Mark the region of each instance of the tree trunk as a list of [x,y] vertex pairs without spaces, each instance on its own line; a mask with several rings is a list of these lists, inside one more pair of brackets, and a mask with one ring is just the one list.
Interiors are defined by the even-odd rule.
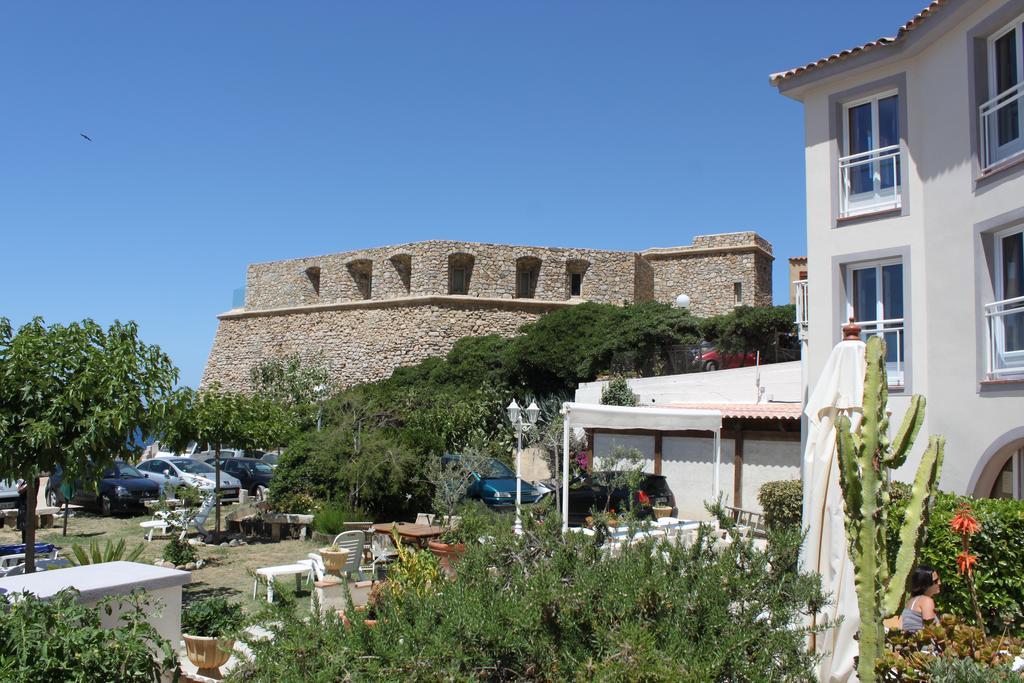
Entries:
[[38,480],[33,476],[27,479],[27,487],[26,509],[24,521],[25,557],[25,574],[35,573],[35,558],[36,516]]
[[69,510],[69,500],[65,497],[64,507],[63,524],[63,528],[62,535],[65,536],[67,535],[68,520]]
[[214,493],[215,497],[215,532],[218,540],[219,540],[221,529],[221,501],[220,496],[221,474],[221,445],[218,443],[215,450],[215,489]]

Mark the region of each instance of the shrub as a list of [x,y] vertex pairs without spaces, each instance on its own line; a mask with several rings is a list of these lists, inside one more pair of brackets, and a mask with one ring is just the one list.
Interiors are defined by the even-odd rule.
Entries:
[[318,532],[329,535],[336,535],[346,530],[345,523],[371,521],[371,516],[367,512],[358,508],[354,509],[343,503],[332,502],[324,505],[315,512],[313,523],[313,529]]
[[813,678],[814,655],[806,649],[805,615],[820,608],[824,600],[817,577],[799,574],[787,563],[754,549],[752,542],[740,540],[719,551],[708,528],[691,548],[649,540],[624,549],[618,556],[609,557],[587,536],[571,534],[563,538],[555,515],[539,523],[528,509],[521,537],[507,529],[495,529],[490,543],[469,545],[453,580],[431,579],[429,590],[396,592],[378,601],[374,628],[355,622],[346,630],[334,613],[315,614],[306,620],[293,612],[279,612],[265,622],[273,640],[248,640],[255,657],[231,673],[238,680],[549,680],[656,681],[755,680],[803,681]]
[[876,662],[876,671],[880,681],[905,681],[934,680],[955,681],[986,681],[1019,680],[1019,677],[1009,678],[1004,677],[1015,657],[1021,653],[1022,641],[1008,637],[985,637],[979,628],[965,624],[955,617],[947,615],[942,617],[939,624],[929,624],[921,631],[911,634],[896,630],[886,634],[886,647],[883,657]]
[[[971,622],[975,621],[968,583],[957,571],[956,558],[962,550],[960,536],[951,530],[950,521],[962,503],[969,502],[982,529],[971,537],[971,551],[978,559],[973,575],[981,612],[987,619],[987,628],[990,633],[1002,633],[1008,626],[1011,634],[1024,635],[1024,615],[1020,612],[1024,601],[1024,526],[1024,502],[1006,499],[974,499],[940,492],[929,517],[927,539],[918,554],[918,563],[932,566],[941,574],[943,590],[934,598],[939,613],[949,613]],[[900,518],[901,509],[898,502],[890,514],[890,522]],[[888,533],[896,533],[893,522]]]
[[[147,620],[148,614],[157,608],[140,591],[121,598],[106,598],[96,608],[80,605],[76,591],[69,588],[43,601],[29,593],[13,596],[0,594],[0,680],[33,683],[115,681],[130,683],[148,683],[160,681],[162,672],[173,670],[175,664],[174,651]],[[121,605],[121,621],[116,627],[101,626],[101,611]]]
[[181,621],[181,629],[182,633],[194,636],[221,638],[233,638],[245,627],[245,617],[240,604],[228,601],[225,597],[215,596],[191,602],[182,610]]
[[318,511],[321,504],[309,494],[300,492],[283,492],[279,490],[277,494],[271,494],[269,501],[270,508],[273,512],[287,514],[314,514]]
[[638,404],[638,397],[631,389],[626,378],[620,375],[613,378],[602,390],[600,402],[605,405],[634,407]]
[[185,541],[181,540],[178,536],[174,536],[164,548],[162,555],[162,559],[176,566],[181,566],[197,560],[197,553],[194,547]]
[[798,529],[802,527],[802,505],[803,495],[802,484],[800,480],[781,480],[767,482],[760,487],[758,494],[758,500],[764,512],[765,522],[769,528],[777,528],[792,527]]
[[126,561],[135,562],[144,550],[144,544],[140,543],[130,550],[126,550],[125,540],[121,539],[115,544],[109,538],[101,551],[97,541],[90,542],[88,551],[78,544],[72,544],[72,553],[68,560],[72,565],[78,566],[92,564],[97,564],[116,561]]

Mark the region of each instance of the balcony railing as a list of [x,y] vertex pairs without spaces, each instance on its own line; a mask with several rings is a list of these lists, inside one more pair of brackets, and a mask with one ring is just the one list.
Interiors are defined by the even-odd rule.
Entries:
[[847,156],[839,159],[840,194],[840,217],[847,217],[899,208],[901,207],[901,178],[900,147],[899,144]]
[[988,374],[990,378],[998,378],[1013,374],[1024,374],[1024,296],[990,303],[985,305],[988,335]]
[[808,280],[799,280],[793,282],[794,287],[795,309],[795,324],[798,326],[806,326],[808,323],[809,301],[808,296]]
[[861,335],[865,340],[872,335],[883,337],[886,345],[886,369],[889,387],[903,387],[905,378],[904,373],[905,360],[904,337],[904,318],[869,321],[857,321],[857,325],[861,327]]
[[1022,112],[1024,112],[1024,81],[981,104],[979,110],[981,131],[982,151],[981,155],[982,169],[986,170],[1008,158],[1024,151],[1024,130],[1022,130]]

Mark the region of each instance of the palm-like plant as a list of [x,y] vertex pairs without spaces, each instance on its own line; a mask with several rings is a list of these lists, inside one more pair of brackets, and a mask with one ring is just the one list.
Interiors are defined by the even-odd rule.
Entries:
[[118,561],[136,561],[141,555],[144,550],[144,546],[141,542],[135,547],[126,551],[125,539],[121,539],[115,543],[108,539],[102,549],[96,541],[90,543],[88,550],[77,544],[72,544],[72,557],[68,558],[69,562],[74,566],[78,566]]

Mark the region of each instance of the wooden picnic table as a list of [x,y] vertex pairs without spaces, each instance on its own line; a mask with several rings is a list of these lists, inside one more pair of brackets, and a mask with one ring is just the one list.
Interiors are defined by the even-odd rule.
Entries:
[[375,523],[371,528],[376,533],[390,535],[393,527],[397,528],[398,535],[404,542],[422,547],[426,545],[428,541],[435,539],[441,536],[443,532],[443,528],[439,526],[405,522]]

